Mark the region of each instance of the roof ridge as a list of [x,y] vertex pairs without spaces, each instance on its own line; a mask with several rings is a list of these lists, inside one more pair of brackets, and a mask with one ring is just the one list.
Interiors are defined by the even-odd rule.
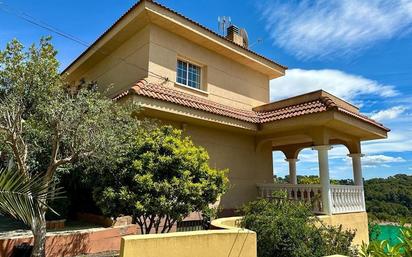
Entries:
[[[268,113],[291,108],[292,105],[287,105],[289,106],[284,106],[276,108],[275,108],[268,110],[259,110],[253,112],[260,113]],[[293,104],[293,106],[304,106],[313,103],[319,102],[323,104],[325,103],[322,100],[321,102],[319,98],[317,99],[311,100],[299,103]]]
[[335,103],[330,97],[326,96],[321,96],[319,99],[326,105],[327,109],[337,108],[338,106],[339,105]]
[[346,109],[342,107],[338,107],[338,110],[342,112],[346,113],[352,116],[358,117],[360,119],[368,121],[373,123],[378,126],[387,130],[390,131],[390,129],[384,126],[383,123],[381,123],[369,117],[368,116],[361,113],[356,113]]

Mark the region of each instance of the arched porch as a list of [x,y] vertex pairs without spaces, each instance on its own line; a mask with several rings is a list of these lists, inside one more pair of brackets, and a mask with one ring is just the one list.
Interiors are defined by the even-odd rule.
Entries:
[[[282,133],[276,133],[280,136],[262,138],[261,142],[271,141],[273,151],[280,151],[284,154],[289,170],[289,179],[288,183],[262,183],[257,185],[259,193],[259,197],[271,197],[274,191],[278,191],[282,190],[287,192],[290,199],[311,202],[314,213],[327,215],[358,212],[365,212],[365,206],[362,171],[361,158],[363,155],[361,151],[361,140],[354,136],[335,129],[324,127],[314,127],[304,131],[289,131]],[[334,145],[344,145],[348,150],[348,156],[352,162],[353,185],[335,185],[330,183],[329,152]],[[297,174],[298,176],[297,163],[299,160],[299,153],[304,149],[309,148],[316,152],[319,172],[320,183],[316,184],[298,184]]]
[[[285,184],[267,183],[261,183],[257,185],[259,197],[271,197],[273,191],[286,190],[290,199],[312,202],[314,212],[328,215],[358,212],[365,212],[365,206],[361,159],[362,155],[361,146],[362,141],[386,138],[389,129],[361,114],[358,108],[324,91],[317,91],[310,93],[290,98],[255,108],[265,122],[260,125],[256,143],[257,150],[268,144],[272,145],[272,151],[279,151],[283,152],[289,165],[289,183]],[[344,145],[349,151],[349,156],[352,161],[352,166],[354,185],[332,185],[330,181],[329,158],[329,151],[333,145]],[[297,183],[297,163],[300,150],[310,148],[317,152],[317,159],[319,170],[320,183],[313,185],[301,185]]]

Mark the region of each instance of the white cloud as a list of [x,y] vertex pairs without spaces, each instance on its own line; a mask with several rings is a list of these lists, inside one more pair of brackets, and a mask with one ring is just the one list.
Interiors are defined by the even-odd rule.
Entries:
[[375,112],[371,114],[371,118],[376,120],[381,121],[385,120],[394,119],[398,117],[405,112],[407,108],[403,106],[395,106],[388,109]]
[[379,166],[375,165],[362,165],[363,168],[370,169],[375,169]]
[[342,71],[329,69],[315,70],[291,69],[287,71],[285,76],[270,81],[271,93],[271,100],[277,100],[317,90],[322,89],[331,93],[348,101],[352,101],[361,95],[373,95],[385,97],[396,96],[398,93],[393,86],[382,84],[376,81],[365,78],[361,76],[346,73]]
[[402,122],[398,127],[394,127],[389,124],[388,127],[394,130],[388,133],[388,138],[386,139],[363,142],[362,146],[362,151],[367,154],[374,154],[388,152],[412,152],[412,131],[409,127],[410,127],[410,123],[406,122]]
[[387,163],[393,163],[406,162],[406,160],[404,158],[400,157],[396,157],[384,155],[368,155],[370,156],[365,156],[362,160],[363,165],[368,166],[387,165]]
[[296,1],[267,0],[261,7],[266,26],[274,43],[301,58],[323,57],[333,55],[343,55],[352,53],[360,49],[368,47],[378,41],[388,39],[409,33],[408,27],[412,24],[412,4],[410,0],[367,0],[363,1],[355,0],[325,0],[311,1],[307,0]]

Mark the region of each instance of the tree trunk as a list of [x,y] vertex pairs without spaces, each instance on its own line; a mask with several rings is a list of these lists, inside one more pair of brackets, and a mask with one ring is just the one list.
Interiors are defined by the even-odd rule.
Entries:
[[46,236],[46,221],[45,216],[47,208],[41,208],[41,214],[39,217],[35,217],[33,221],[32,228],[32,230],[34,238],[34,244],[31,256],[34,257],[44,257],[46,256],[45,252]]

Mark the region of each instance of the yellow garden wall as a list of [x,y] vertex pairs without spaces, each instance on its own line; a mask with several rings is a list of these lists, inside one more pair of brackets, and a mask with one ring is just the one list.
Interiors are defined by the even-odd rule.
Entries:
[[359,212],[357,213],[351,213],[343,214],[329,215],[331,216],[325,215],[319,216],[320,220],[326,225],[337,226],[342,225],[342,229],[347,229],[356,230],[356,234],[352,244],[361,246],[362,242],[369,243],[368,221],[366,212]]
[[257,257],[256,233],[248,230],[234,229],[230,230],[215,230],[188,232],[180,232],[165,234],[144,235],[130,236],[123,237],[121,243],[121,250],[120,257],[158,257],[162,256],[173,257]]
[[223,229],[233,229],[238,228],[240,227],[240,223],[243,217],[241,216],[236,216],[234,217],[222,218],[216,219],[211,222],[211,224],[214,228]]
[[[241,217],[234,217],[224,218],[213,220],[211,225],[222,230],[214,230],[187,232],[180,232],[165,234],[159,234],[127,236],[123,237],[121,241],[121,248],[120,257],[213,257],[257,257],[257,240],[256,233],[252,231],[238,228]],[[328,257],[346,257],[339,255],[334,255]]]

